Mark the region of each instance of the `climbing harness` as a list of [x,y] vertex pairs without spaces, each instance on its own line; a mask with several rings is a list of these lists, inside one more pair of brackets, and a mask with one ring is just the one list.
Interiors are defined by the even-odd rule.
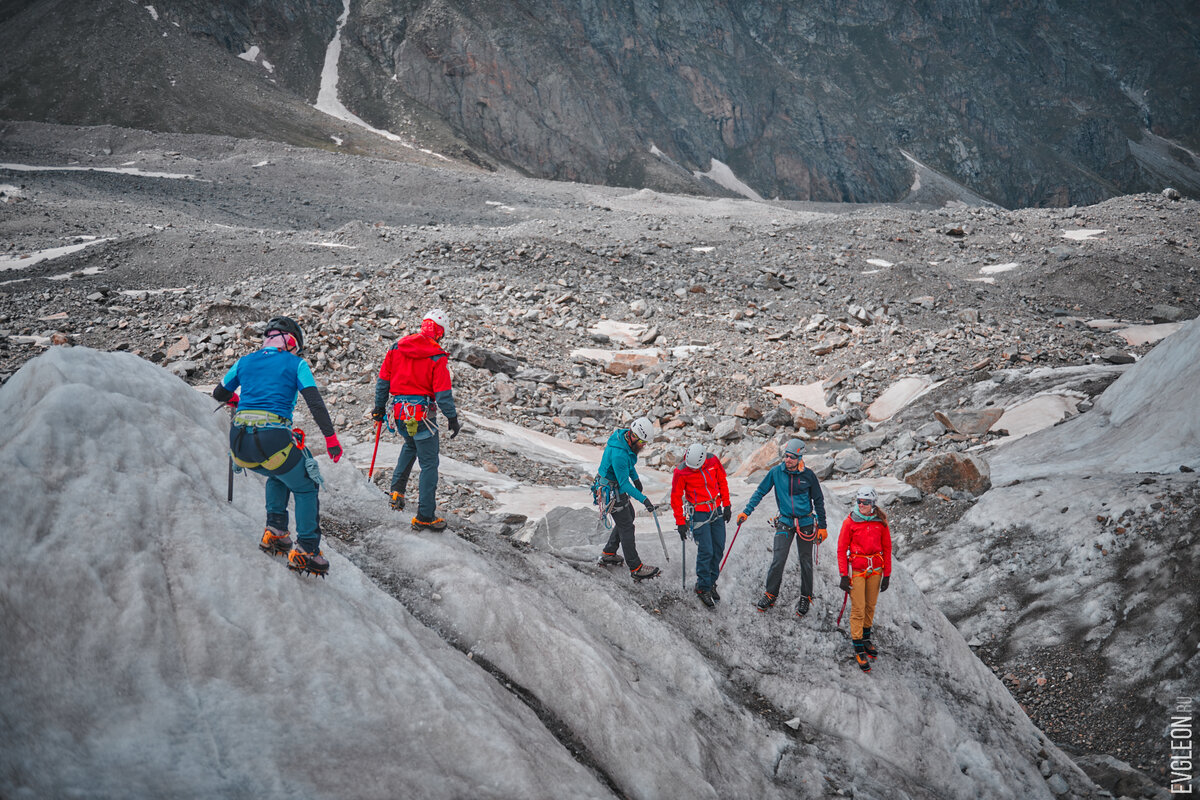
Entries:
[[260,449],[263,457],[258,461],[251,461],[239,458],[231,452],[231,459],[236,466],[242,468],[261,468],[271,471],[278,469],[286,462],[293,448],[297,447],[303,450],[305,437],[303,429],[291,427],[291,420],[268,411],[252,410],[238,410],[233,417],[233,426],[242,430],[239,435],[245,435],[247,429],[251,429],[256,437],[259,429],[280,429],[289,431],[290,439],[286,446],[272,454],[268,455]]
[[861,571],[854,572],[851,567],[852,577],[868,577],[872,575],[881,575],[883,571],[883,552],[877,552],[872,554],[852,553],[849,554],[850,564],[856,558],[862,558],[867,560],[867,566]]
[[620,495],[616,489],[616,485],[597,474],[590,488],[592,493],[593,504],[598,507],[600,518],[606,530],[611,530],[613,526],[610,516],[612,512],[618,508]]

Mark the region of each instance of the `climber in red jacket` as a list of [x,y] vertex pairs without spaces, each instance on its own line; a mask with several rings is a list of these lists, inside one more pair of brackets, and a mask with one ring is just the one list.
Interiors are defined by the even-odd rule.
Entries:
[[[671,503],[681,540],[686,540],[690,529],[697,546],[695,591],[702,603],[711,609],[720,598],[716,585],[726,540],[726,524],[732,516],[730,497],[725,469],[718,458],[699,444],[692,444],[687,450],[682,464],[675,469],[672,482]],[[685,513],[685,500],[692,510],[690,517]]]
[[842,524],[837,544],[838,565],[841,576],[840,587],[850,595],[851,605],[850,625],[856,661],[864,672],[870,672],[870,660],[876,658],[878,654],[871,641],[873,618],[878,594],[888,589],[891,569],[891,538],[886,513],[877,504],[877,496],[874,488],[864,487],[856,493],[856,506]]

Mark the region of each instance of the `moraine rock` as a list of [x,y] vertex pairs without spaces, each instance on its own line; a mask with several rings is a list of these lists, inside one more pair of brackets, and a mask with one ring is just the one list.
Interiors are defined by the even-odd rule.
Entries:
[[882,446],[888,440],[888,434],[883,431],[875,431],[857,436],[852,441],[855,448],[861,452],[868,452],[876,449]]
[[834,467],[837,471],[845,473],[856,473],[861,470],[866,458],[857,450],[853,448],[847,448],[838,452],[834,459]]
[[927,494],[935,493],[944,486],[967,491],[977,496],[991,488],[990,469],[986,461],[974,454],[954,453],[943,453],[931,456],[923,461],[916,469],[904,475],[903,481]]
[[984,409],[962,409],[945,412],[938,410],[933,412],[938,422],[953,432],[969,436],[980,436],[987,432],[1000,418],[1004,412],[1003,408],[986,408]]
[[713,435],[716,440],[721,441],[737,441],[744,437],[744,433],[740,421],[734,419],[720,422],[713,430]]
[[501,354],[478,345],[456,341],[450,344],[447,351],[451,358],[467,363],[474,367],[487,370],[494,373],[503,373],[513,378],[522,368],[520,362],[515,358]]

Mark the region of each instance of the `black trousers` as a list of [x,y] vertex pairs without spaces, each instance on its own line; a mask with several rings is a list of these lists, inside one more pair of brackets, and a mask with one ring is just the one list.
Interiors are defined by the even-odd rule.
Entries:
[[604,550],[605,552],[614,553],[619,545],[627,566],[632,570],[636,569],[642,564],[636,548],[634,520],[635,512],[628,496],[622,496],[610,512],[613,520],[613,529]]

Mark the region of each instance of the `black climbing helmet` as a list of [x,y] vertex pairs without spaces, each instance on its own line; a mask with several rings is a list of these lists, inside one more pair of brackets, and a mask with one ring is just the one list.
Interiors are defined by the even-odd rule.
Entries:
[[264,330],[264,336],[268,336],[273,332],[277,332],[289,334],[295,338],[295,352],[298,356],[303,353],[304,345],[304,336],[299,324],[289,317],[283,316],[273,317],[268,321]]

